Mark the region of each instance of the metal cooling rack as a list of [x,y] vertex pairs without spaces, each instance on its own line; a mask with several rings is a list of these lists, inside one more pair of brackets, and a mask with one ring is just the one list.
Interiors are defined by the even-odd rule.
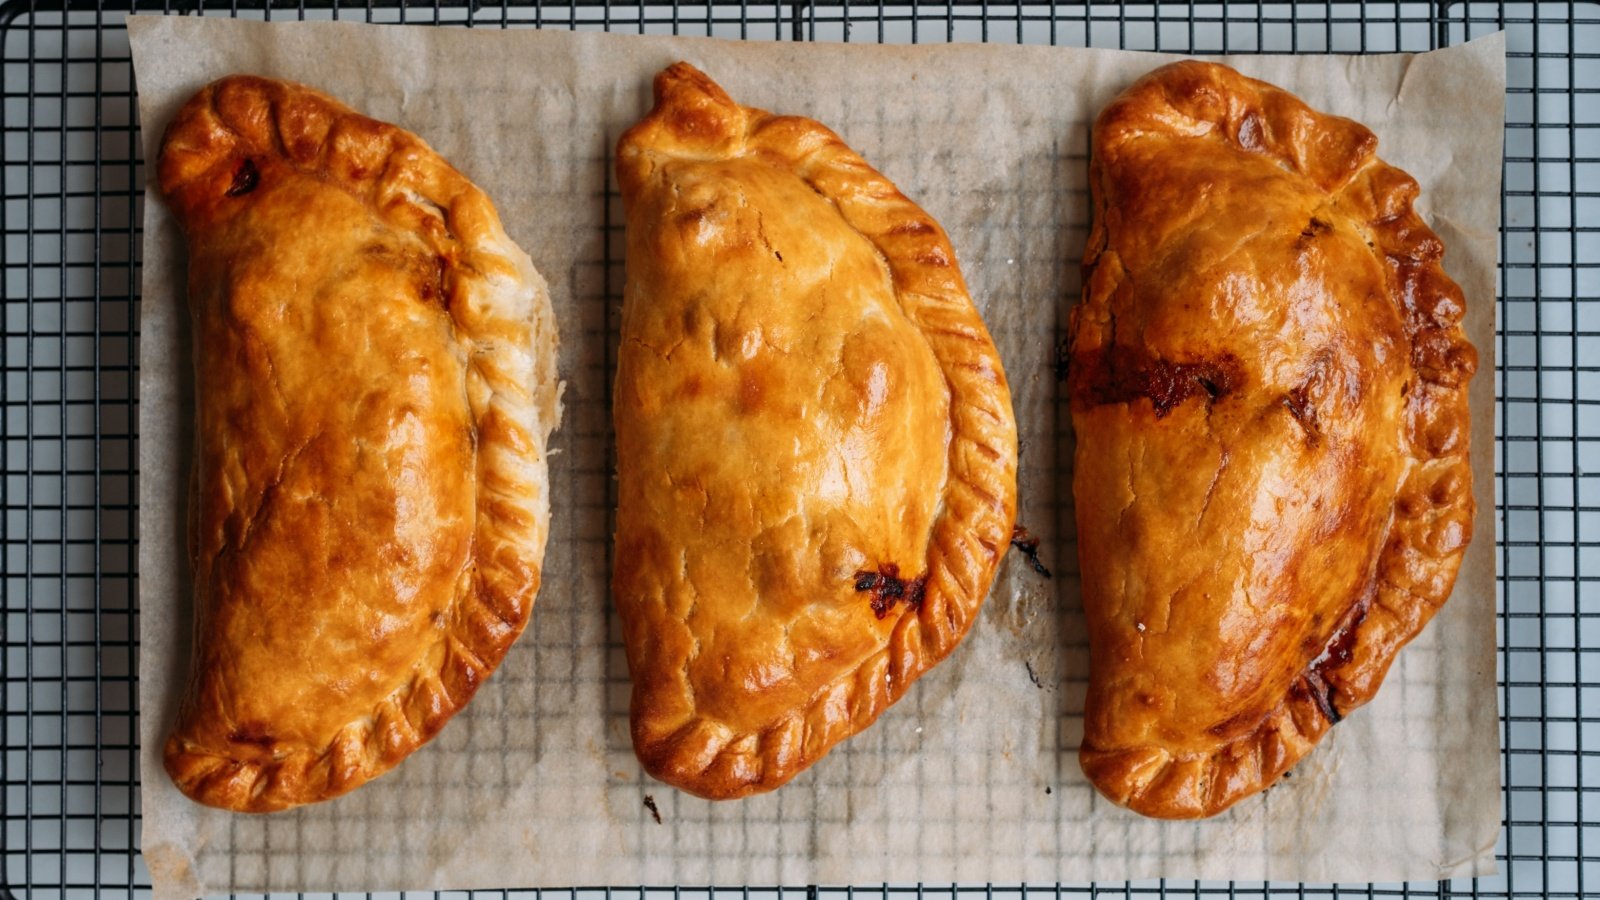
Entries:
[[1505,806],[1497,877],[1401,885],[1302,885],[1158,881],[1092,885],[691,888],[679,886],[474,892],[567,900],[854,900],[1124,897],[1600,897],[1600,503],[1600,3],[1175,4],[1061,3],[913,5],[833,1],[776,5],[574,2],[489,7],[459,2],[260,3],[0,2],[4,316],[0,356],[4,479],[0,483],[0,577],[4,584],[0,716],[4,718],[2,880],[14,895],[43,898],[148,895],[149,876],[140,857],[137,747],[136,396],[142,164],[124,18],[129,9],[277,19],[309,18],[487,27],[551,27],[774,40],[1042,43],[1188,52],[1380,52],[1429,50],[1505,29],[1509,60],[1498,345],[1499,674]]

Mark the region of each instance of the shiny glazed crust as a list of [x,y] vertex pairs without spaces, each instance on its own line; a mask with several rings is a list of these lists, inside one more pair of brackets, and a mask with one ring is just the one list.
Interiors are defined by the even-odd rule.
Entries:
[[1007,544],[1015,509],[1016,435],[1008,389],[997,353],[966,290],[945,231],[823,125],[739,106],[702,73],[681,62],[656,76],[654,110],[620,139],[617,167],[627,218],[627,281],[614,410],[618,442],[619,502],[614,586],[633,680],[632,729],[636,754],[651,775],[703,797],[731,798],[774,789],[872,722],[922,674],[954,649],[976,616]]
[[1460,330],[1464,298],[1440,267],[1443,245],[1412,208],[1417,182],[1375,157],[1376,136],[1354,121],[1314,112],[1291,94],[1217,64],[1182,62],[1155,70],[1114,100],[1096,120],[1090,178],[1096,214],[1086,253],[1084,298],[1072,316],[1069,372],[1077,444],[1074,489],[1092,666],[1080,763],[1102,794],[1145,815],[1180,819],[1213,815],[1272,784],[1314,746],[1330,725],[1371,699],[1401,647],[1416,636],[1449,595],[1473,526],[1467,391],[1477,355]]
[[545,443],[559,416],[555,328],[544,281],[506,233],[486,196],[414,135],[362,116],[309,87],[236,75],[207,86],[184,106],[166,132],[159,164],[160,187],[189,240],[188,296],[194,331],[197,419],[190,534],[196,613],[194,665],[164,762],[176,785],[197,802],[238,811],[264,812],[332,798],[382,774],[434,735],[488,677],[527,623],[539,581],[549,517]]

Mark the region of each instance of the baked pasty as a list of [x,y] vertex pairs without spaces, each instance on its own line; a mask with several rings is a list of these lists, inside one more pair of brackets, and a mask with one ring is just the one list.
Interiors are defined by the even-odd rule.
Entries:
[[1412,208],[1418,184],[1375,156],[1376,136],[1356,122],[1315,112],[1291,94],[1213,63],[1181,62],[1149,73],[1108,106],[1095,122],[1090,180],[1096,217],[1086,252],[1084,298],[1071,317],[1069,385],[1077,445],[1074,492],[1091,669],[1080,763],[1104,795],[1147,816],[1207,817],[1270,785],[1314,746],[1330,725],[1371,699],[1399,649],[1419,632],[1449,594],[1473,525],[1467,389],[1477,356],[1462,334],[1463,294],[1439,267],[1443,246]]
[[1015,507],[1016,435],[1006,378],[941,227],[821,124],[739,106],[703,74],[681,62],[656,76],[654,110],[619,140],[617,172],[627,216],[627,278],[614,404],[619,485],[614,588],[633,683],[632,732],[636,754],[651,775],[705,798],[732,798],[776,788],[871,722],[918,677],[953,650],[975,618],[1008,543]]
[[180,789],[200,803],[241,811],[276,810],[338,796],[383,773],[433,736],[489,676],[527,623],[539,580],[549,518],[545,441],[558,419],[554,324],[544,281],[504,231],[488,198],[412,133],[365,117],[304,86],[250,77],[228,77],[204,89],[185,105],[164,136],[159,184],[187,237],[189,252],[188,294],[194,334],[197,420],[190,535],[196,614],[194,661],[186,695],[165,750],[166,768]]

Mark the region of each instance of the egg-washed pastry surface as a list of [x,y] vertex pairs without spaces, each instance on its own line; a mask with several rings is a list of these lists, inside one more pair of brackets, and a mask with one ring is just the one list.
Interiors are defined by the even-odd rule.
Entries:
[[619,487],[614,586],[633,683],[632,730],[636,754],[650,774],[702,797],[731,798],[776,788],[870,723],[959,642],[977,614],[1008,542],[1015,509],[1016,432],[1005,375],[941,227],[819,122],[741,107],[701,72],[682,62],[657,75],[652,113],[621,137],[616,165],[627,218],[627,278],[614,400]]
[[1315,111],[1284,91],[1216,64],[1181,62],[1149,73],[1103,110],[1094,127],[1090,181],[1096,216],[1086,252],[1084,296],[1071,321],[1069,379],[1076,446],[1074,493],[1091,669],[1081,763],[1103,794],[1148,816],[1207,817],[1270,785],[1314,746],[1331,725],[1371,699],[1401,647],[1416,636],[1449,595],[1473,525],[1467,394],[1477,355],[1462,333],[1463,294],[1441,269],[1442,244],[1413,209],[1417,182],[1375,156],[1377,138],[1359,123]]
[[489,198],[412,133],[362,116],[309,87],[235,75],[205,88],[183,107],[165,135],[159,166],[160,187],[185,234],[189,250],[188,299],[194,335],[196,420],[190,538],[196,617],[194,658],[186,695],[165,749],[166,768],[180,789],[200,803],[241,811],[267,812],[334,797],[384,773],[440,730],[489,676],[527,623],[539,581],[549,519],[545,442],[559,417],[555,330],[544,280],[505,233]]

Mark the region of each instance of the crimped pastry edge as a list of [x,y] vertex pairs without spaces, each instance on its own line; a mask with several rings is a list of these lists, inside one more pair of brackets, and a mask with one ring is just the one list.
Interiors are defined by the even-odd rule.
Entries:
[[[436,734],[472,697],[526,626],[539,584],[550,516],[546,441],[560,421],[560,387],[555,368],[557,332],[546,284],[528,256],[506,235],[489,198],[413,133],[366,117],[306,85],[235,74],[204,87],[180,109],[164,136],[159,164],[160,187],[185,231],[204,228],[198,192],[212,190],[244,158],[270,156],[365,200],[380,219],[423,201],[436,207],[464,265],[449,259],[457,294],[450,311],[458,338],[478,342],[467,368],[486,388],[468,393],[477,444],[477,506],[472,559],[452,607],[445,640],[427,655],[439,657],[438,670],[420,671],[377,706],[370,717],[341,727],[324,746],[290,745],[268,765],[247,761],[184,734],[187,716],[181,713],[164,749],[165,766],[179,789],[199,803],[242,812],[268,812],[338,797],[383,774]],[[359,163],[341,137],[363,142]],[[367,166],[375,148],[382,165]]]
[[[1389,265],[1389,296],[1403,314],[1417,380],[1407,401],[1407,431],[1401,438],[1411,462],[1396,491],[1396,510],[1376,562],[1375,582],[1358,599],[1325,650],[1287,686],[1284,700],[1264,717],[1258,728],[1203,754],[1179,755],[1156,744],[1106,748],[1093,747],[1086,733],[1079,762],[1092,783],[1107,798],[1144,815],[1160,818],[1199,818],[1215,815],[1271,785],[1310,751],[1331,726],[1373,698],[1400,649],[1420,632],[1449,596],[1471,534],[1475,508],[1470,474],[1468,383],[1476,367],[1476,352],[1460,328],[1465,304],[1460,288],[1442,271],[1443,244],[1412,207],[1420,188],[1412,177],[1376,157],[1376,136],[1357,122],[1313,110],[1293,94],[1217,63],[1183,61],[1158,68],[1139,80],[1103,110],[1096,123],[1090,181],[1096,211],[1085,268],[1090,270],[1107,241],[1099,168],[1102,146],[1117,116],[1170,127],[1173,118],[1201,121],[1186,105],[1203,108],[1231,100],[1254,113],[1267,111],[1300,119],[1277,130],[1267,121],[1261,139],[1283,164],[1363,213],[1375,249]],[[1327,157],[1360,161],[1347,176],[1342,166],[1319,167],[1318,152]],[[1309,122],[1325,142],[1321,146],[1300,141]],[[1239,128],[1210,129],[1237,143]]]
[[[617,170],[625,204],[642,187],[650,163],[639,158],[679,150],[728,158],[758,152],[789,167],[837,208],[847,223],[872,242],[888,263],[903,312],[926,338],[951,391],[950,467],[943,508],[930,536],[925,594],[915,615],[901,614],[885,647],[819,690],[809,704],[757,732],[735,733],[725,724],[698,713],[659,737],[639,713],[642,704],[635,678],[632,731],[636,754],[651,776],[703,798],[731,799],[776,789],[816,762],[838,742],[867,728],[924,673],[947,656],[959,643],[977,616],[1008,543],[1016,505],[1016,430],[1007,382],[992,340],[968,294],[945,230],[827,128],[814,120],[739,106],[714,81],[686,62],[675,63],[655,76],[655,108],[619,138]],[[849,718],[830,718],[821,711],[843,705]]]

